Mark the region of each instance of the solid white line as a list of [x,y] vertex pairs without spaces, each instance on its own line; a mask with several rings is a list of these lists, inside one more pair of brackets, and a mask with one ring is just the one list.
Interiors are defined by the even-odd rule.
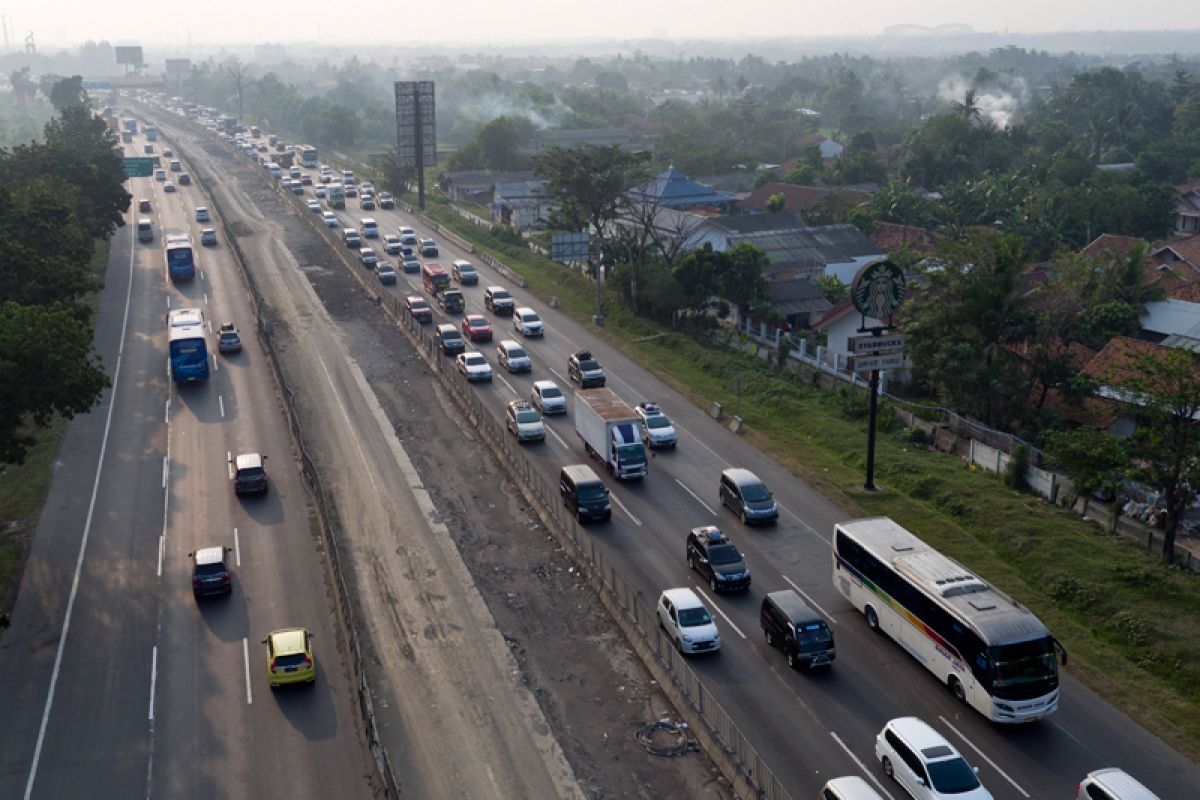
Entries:
[[240,568],[241,567],[239,535],[237,526],[233,530],[234,537],[236,566]]
[[129,276],[120,338],[109,403],[94,482],[70,591],[45,704],[24,794],[25,800],[31,798],[62,662],[63,655],[67,641],[74,604],[77,596],[81,572],[86,553],[103,466],[122,366],[134,275],[135,250],[130,247]]
[[218,394],[218,398],[221,418],[225,418],[225,411],[223,401],[223,396],[219,395]]
[[570,386],[570,382],[565,378],[555,369],[551,366],[551,372],[562,381],[565,385]]
[[627,508],[618,498],[615,493],[610,492],[610,498],[625,514],[629,516],[636,525],[641,526],[642,522],[634,515]]
[[863,774],[876,786],[878,790],[890,800],[894,800],[893,796],[888,792],[875,776],[850,749],[835,732],[830,731],[829,734],[851,759],[856,763]]
[[569,446],[565,440],[543,421],[544,428],[563,448],[569,450]]
[[162,488],[165,490],[168,484],[169,463],[167,458],[164,454],[162,461]]
[[747,637],[738,626],[722,611],[713,598],[709,598],[707,594],[697,585],[696,590],[704,599],[729,625],[744,641]]
[[157,645],[154,645],[152,652],[151,679],[148,716],[148,720],[152,722],[154,719],[154,702],[156,685],[157,669]]
[[676,478],[676,482],[690,495],[712,515],[716,516],[717,512],[700,498],[696,493],[680,480]]
[[837,620],[833,617],[818,604],[805,592],[785,574],[780,576],[811,605],[815,607],[827,620],[836,624]]
[[247,704],[252,704],[252,689],[250,679],[250,670],[248,652],[248,644],[247,639],[243,637],[244,670],[246,685],[246,698]]
[[1006,773],[990,758],[970,740],[956,728],[943,716],[939,715],[939,719],[978,754],[983,759],[1002,777],[1006,780],[1019,792],[1025,797],[1029,799],[1030,795]]
[[494,372],[494,376],[500,380],[513,394],[519,396],[519,394],[511,384],[501,375],[500,375],[498,370]]
[[812,527],[795,513],[781,504],[777,502],[777,506],[803,526],[808,531],[824,541],[828,544],[832,545],[832,540]]

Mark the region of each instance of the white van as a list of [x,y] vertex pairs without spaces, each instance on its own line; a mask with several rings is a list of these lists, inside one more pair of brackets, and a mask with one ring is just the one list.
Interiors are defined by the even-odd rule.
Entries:
[[1077,800],[1159,800],[1158,796],[1123,770],[1116,768],[1106,768],[1093,771],[1077,786]]
[[361,221],[363,238],[379,238],[379,228],[377,222],[372,218],[363,218]]
[[833,779],[826,783],[819,796],[819,800],[882,800],[881,796],[869,786],[863,778],[854,776]]
[[273,177],[279,178],[283,175],[282,167],[278,164],[274,162],[269,162],[267,166],[269,171]]

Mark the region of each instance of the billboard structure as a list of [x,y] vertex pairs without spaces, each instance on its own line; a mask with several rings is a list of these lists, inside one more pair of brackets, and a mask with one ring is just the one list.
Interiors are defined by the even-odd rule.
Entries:
[[135,67],[140,66],[144,63],[143,58],[143,50],[141,46],[118,46],[114,48],[115,52],[115,59],[118,64],[130,65]]
[[418,178],[418,199],[420,208],[424,210],[424,167],[435,166],[437,161],[436,148],[435,94],[433,81],[397,81],[394,85],[396,108],[397,132],[397,144],[396,151],[398,168],[415,170]]
[[190,76],[191,70],[191,59],[166,59],[165,64],[165,75],[167,79],[175,88],[179,95],[183,95],[183,85],[185,80]]

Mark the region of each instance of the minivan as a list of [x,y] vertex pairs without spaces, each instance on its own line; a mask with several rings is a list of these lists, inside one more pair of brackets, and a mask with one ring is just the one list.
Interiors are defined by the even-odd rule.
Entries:
[[139,218],[137,224],[137,237],[139,242],[148,242],[153,241],[154,236],[152,224],[151,220],[147,218]]
[[801,666],[811,667],[831,665],[836,656],[834,637],[832,631],[822,617],[807,604],[795,590],[788,589],[768,593],[763,599],[760,610],[760,624],[768,645],[783,650],[789,667],[797,668]]
[[379,228],[377,222],[372,218],[364,218],[361,220],[362,230],[362,234],[364,238],[379,238]]
[[876,737],[875,752],[886,775],[896,781],[910,795],[917,800],[992,800],[992,795],[979,781],[976,768],[971,767],[949,741],[921,719],[914,717],[903,717],[890,720]]
[[507,339],[499,342],[497,357],[498,363],[510,372],[526,372],[531,371],[532,365],[531,360],[523,348],[514,340]]
[[592,520],[609,521],[612,515],[608,489],[589,465],[565,465],[561,470],[559,480],[560,494],[564,503],[580,523]]
[[1077,788],[1077,800],[1159,800],[1158,796],[1126,772],[1117,768],[1106,768],[1093,771],[1087,775]]
[[438,346],[442,351],[444,355],[452,355],[465,351],[465,345],[464,340],[458,328],[451,324],[443,324],[438,326],[435,332],[435,340]]
[[778,521],[778,507],[770,492],[760,479],[751,471],[741,468],[729,468],[722,472],[720,480],[720,501],[741,518],[743,524]]
[[347,247],[357,250],[362,247],[361,238],[357,229],[351,228],[344,228],[342,236],[343,240]]
[[818,800],[882,800],[881,796],[871,788],[863,778],[856,776],[847,776],[833,779],[827,782],[822,790]]

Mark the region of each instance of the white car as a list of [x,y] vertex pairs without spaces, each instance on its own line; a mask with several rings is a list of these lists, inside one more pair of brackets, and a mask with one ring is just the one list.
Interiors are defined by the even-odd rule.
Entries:
[[514,400],[508,404],[506,414],[506,424],[508,428],[516,437],[519,442],[528,441],[543,441],[545,437],[545,427],[541,418],[528,401],[520,400]]
[[384,239],[386,252],[391,255],[400,255],[402,247],[399,236],[394,234],[389,234]]
[[515,310],[513,314],[513,326],[516,331],[527,337],[542,336],[544,333],[544,323],[532,308],[526,307],[520,307]]
[[320,203],[316,200],[309,200],[306,204],[309,210],[313,212],[320,212],[321,208]]
[[678,438],[677,433],[670,421],[655,402],[643,402],[638,404],[635,410],[642,423],[642,432],[643,442],[652,448],[674,448],[677,444]]
[[552,380],[541,380],[534,383],[531,392],[532,403],[545,415],[567,413],[567,402],[563,393]]
[[317,185],[319,186],[314,187],[314,197],[319,199],[323,199],[327,197],[327,190],[325,186]]
[[656,606],[659,624],[675,642],[681,654],[688,654],[719,651],[721,646],[720,634],[711,615],[695,592],[690,588],[683,587],[663,591]]
[[481,353],[474,351],[460,353],[456,358],[456,365],[459,371],[470,381],[491,381],[493,375],[492,370],[486,359]]
[[992,795],[980,783],[977,773],[945,738],[925,722],[915,717],[904,717],[890,720],[876,737],[875,751],[885,773],[896,781],[911,796],[917,800],[992,800]]
[[322,213],[322,218],[326,227],[337,228],[340,224],[338,218],[332,211],[326,211]]

